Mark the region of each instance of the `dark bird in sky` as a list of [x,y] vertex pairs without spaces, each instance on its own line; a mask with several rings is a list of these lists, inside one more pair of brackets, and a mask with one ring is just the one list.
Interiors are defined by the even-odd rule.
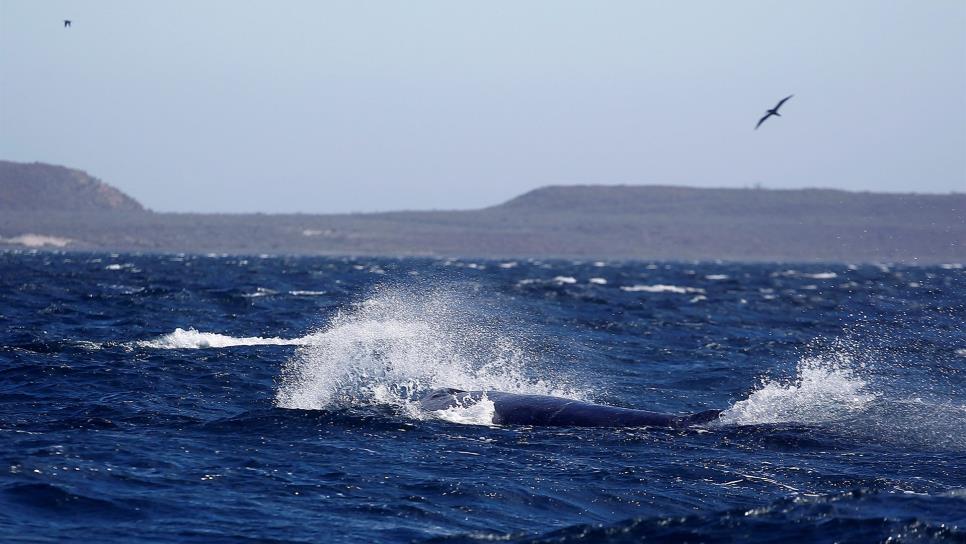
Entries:
[[64,20],[64,27],[66,28],[71,26],[71,20]]
[[795,95],[789,95],[778,102],[774,108],[767,110],[766,114],[759,120],[755,128],[757,130],[765,120],[772,116],[781,116],[778,110],[785,102]]

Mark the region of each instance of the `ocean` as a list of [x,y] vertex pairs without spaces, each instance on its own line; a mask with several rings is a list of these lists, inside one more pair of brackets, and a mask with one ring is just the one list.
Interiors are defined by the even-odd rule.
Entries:
[[[99,254],[7,251],[0,254],[0,538],[7,542],[559,542],[966,542],[966,270],[960,265],[637,262]],[[722,408],[720,420],[688,429],[494,426],[491,402],[426,414],[417,399],[436,387],[541,394],[677,414]]]

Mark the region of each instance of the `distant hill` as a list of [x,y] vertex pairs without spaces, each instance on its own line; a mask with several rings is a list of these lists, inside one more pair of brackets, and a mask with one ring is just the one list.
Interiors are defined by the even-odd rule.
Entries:
[[777,190],[765,189],[714,189],[660,186],[551,186],[532,191],[486,210],[492,221],[522,232],[533,232],[546,251],[555,252],[569,246],[573,254],[621,256],[649,259],[698,259],[806,261],[966,262],[966,194],[914,194],[855,192],[826,189]]
[[19,163],[0,160],[0,210],[17,211],[68,211],[111,212],[115,211],[136,212],[144,211],[143,206],[135,200],[117,189],[79,170],[41,163]]
[[854,192],[831,189],[799,189],[795,190],[698,188],[666,186],[586,185],[582,186],[550,186],[531,191],[493,208],[510,210],[516,213],[528,213],[634,215],[645,217],[671,216],[746,221],[756,218],[770,221],[816,223],[829,221],[853,223],[866,221],[899,223],[909,221],[947,222],[962,223],[966,209],[966,194],[952,195]]
[[[18,182],[18,207],[0,212],[0,247],[42,247],[84,250],[254,254],[376,255],[387,256],[423,255],[486,258],[543,258],[684,260],[966,263],[966,194],[888,194],[826,190],[709,189],[659,186],[557,186],[538,189],[491,208],[462,211],[423,211],[329,215],[287,214],[178,214],[146,212],[130,198],[81,172],[45,165],[21,165],[33,169],[31,183]],[[9,187],[8,172],[19,172],[11,163],[0,163],[0,188]],[[43,194],[22,194],[29,189]]]

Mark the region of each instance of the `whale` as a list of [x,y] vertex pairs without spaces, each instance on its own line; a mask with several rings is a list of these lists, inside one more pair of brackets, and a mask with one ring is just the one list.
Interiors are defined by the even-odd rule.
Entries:
[[420,399],[419,403],[422,410],[429,412],[444,410],[456,407],[468,407],[480,402],[484,397],[493,403],[495,411],[492,422],[497,425],[600,427],[654,427],[681,428],[709,423],[718,419],[722,410],[708,410],[688,415],[677,415],[604,405],[553,396],[489,391],[468,391],[452,388],[434,389]]

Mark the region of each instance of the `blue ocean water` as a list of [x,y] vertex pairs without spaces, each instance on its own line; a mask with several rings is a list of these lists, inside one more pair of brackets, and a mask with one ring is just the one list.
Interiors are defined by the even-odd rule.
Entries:
[[[966,541],[966,271],[959,264],[936,266],[756,264],[171,256],[6,252],[0,258],[0,541],[309,542],[634,542],[644,540],[704,542],[899,542]],[[533,428],[492,425],[487,405],[423,414],[415,401],[425,391],[440,386],[560,395],[607,404],[675,413],[724,408],[720,422],[690,429]]]

